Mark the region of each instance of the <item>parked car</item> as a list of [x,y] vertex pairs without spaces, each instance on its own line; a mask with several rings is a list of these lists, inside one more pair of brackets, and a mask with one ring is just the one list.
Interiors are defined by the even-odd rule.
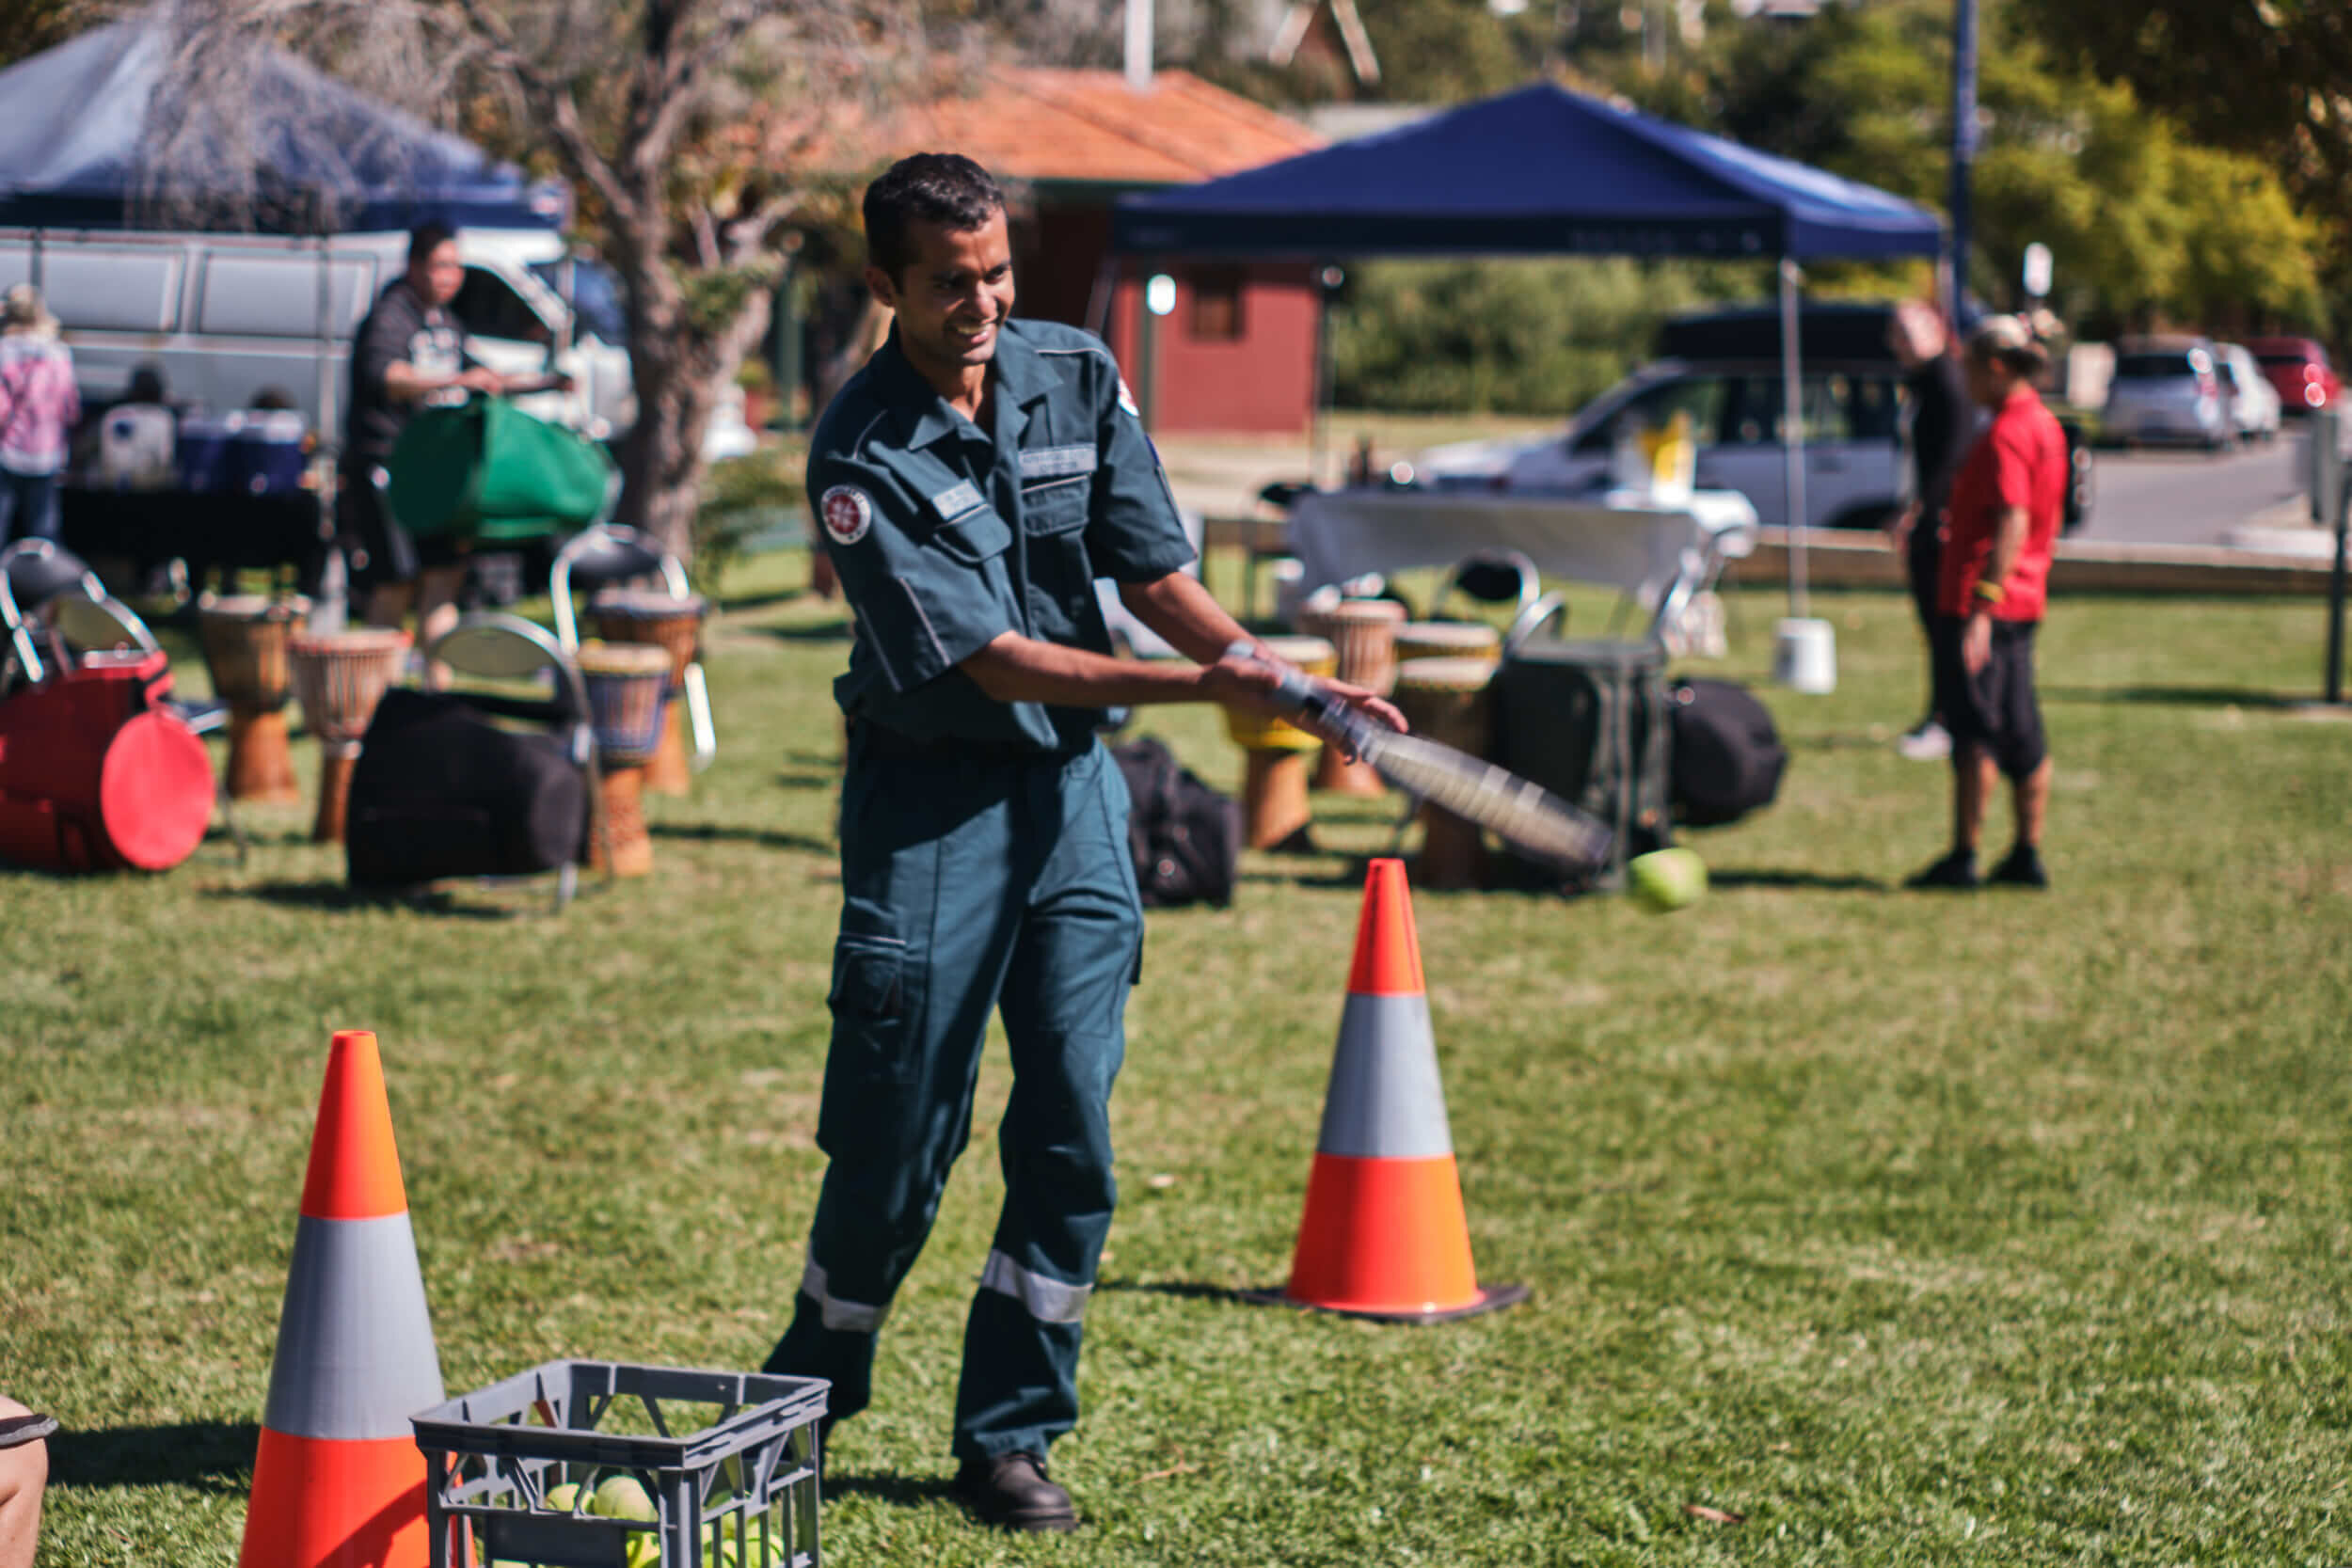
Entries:
[[2165,443],[2201,445],[2215,451],[2235,446],[2238,434],[2221,375],[2216,345],[2203,337],[2173,336],[2126,339],[2117,343],[2115,367],[2103,417],[2103,431],[2108,440],[2130,445]]
[[2281,401],[2249,352],[2238,344],[2227,343],[2217,346],[2217,368],[2226,394],[2233,424],[2240,440],[2268,441],[2280,434],[2281,420]]
[[2252,338],[2245,344],[2278,394],[2286,414],[2298,417],[2332,405],[2340,394],[2342,385],[2324,347],[2311,339],[2292,337]]
[[[1437,488],[1492,489],[1519,494],[1588,494],[1612,486],[1616,432],[1624,420],[1653,428],[1686,414],[1697,445],[1694,480],[1700,488],[1735,490],[1746,495],[1765,526],[1788,522],[1781,426],[1784,404],[1777,309],[1759,306],[1676,319],[1662,326],[1659,341],[1664,355],[1587,405],[1560,433],[1532,439],[1459,443],[1419,453],[1410,461],[1416,483]],[[1816,304],[1805,307],[1800,323],[1807,523],[1812,527],[1867,528],[1882,525],[1902,503],[1908,481],[1899,431],[1901,371],[1885,343],[1891,307],[1881,304]],[[2090,457],[2078,425],[2066,420],[2074,467],[2066,526],[2078,527],[2090,503]]]

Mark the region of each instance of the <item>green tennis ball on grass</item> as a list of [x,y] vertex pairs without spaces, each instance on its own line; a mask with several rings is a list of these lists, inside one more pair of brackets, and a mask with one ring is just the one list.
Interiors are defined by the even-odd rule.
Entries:
[[1632,859],[1627,866],[1632,891],[1646,909],[1661,913],[1680,910],[1698,900],[1708,890],[1708,873],[1704,862],[1691,848],[1674,847],[1651,852]]

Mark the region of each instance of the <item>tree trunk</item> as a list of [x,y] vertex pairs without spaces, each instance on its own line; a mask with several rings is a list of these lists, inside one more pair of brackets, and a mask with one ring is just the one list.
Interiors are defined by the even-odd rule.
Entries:
[[710,419],[748,352],[766,333],[772,303],[765,291],[753,290],[736,318],[714,335],[696,331],[686,320],[675,284],[664,272],[649,288],[632,277],[631,364],[638,407],[637,422],[622,443],[620,462],[625,486],[615,521],[648,532],[661,547],[690,562],[694,551],[693,529],[706,466],[702,450]]

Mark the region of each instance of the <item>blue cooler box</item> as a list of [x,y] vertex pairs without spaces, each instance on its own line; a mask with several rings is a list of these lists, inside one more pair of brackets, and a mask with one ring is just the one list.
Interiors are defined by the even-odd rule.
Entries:
[[179,421],[178,462],[183,487],[197,493],[266,495],[299,490],[307,466],[306,428],[299,413],[281,411],[238,411],[219,418],[187,418]]

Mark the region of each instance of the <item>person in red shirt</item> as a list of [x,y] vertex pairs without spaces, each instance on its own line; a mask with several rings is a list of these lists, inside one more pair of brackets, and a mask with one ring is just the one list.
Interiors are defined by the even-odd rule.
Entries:
[[1914,887],[1972,888],[1979,884],[1977,852],[1986,809],[1999,774],[2010,782],[2016,824],[2013,847],[1989,876],[1995,882],[2037,888],[2049,885],[2039,849],[2049,791],[2051,767],[2034,685],[2033,647],[2062,511],[2068,470],[2064,434],[2030,383],[2047,360],[2028,327],[2014,316],[1995,316],[1971,333],[1963,371],[1970,396],[1992,413],[1992,422],[1972,448],[1952,487],[1938,584],[1933,657],[1938,662],[1938,689],[1946,694],[1954,781],[1953,844],[1948,853],[1910,880]]

